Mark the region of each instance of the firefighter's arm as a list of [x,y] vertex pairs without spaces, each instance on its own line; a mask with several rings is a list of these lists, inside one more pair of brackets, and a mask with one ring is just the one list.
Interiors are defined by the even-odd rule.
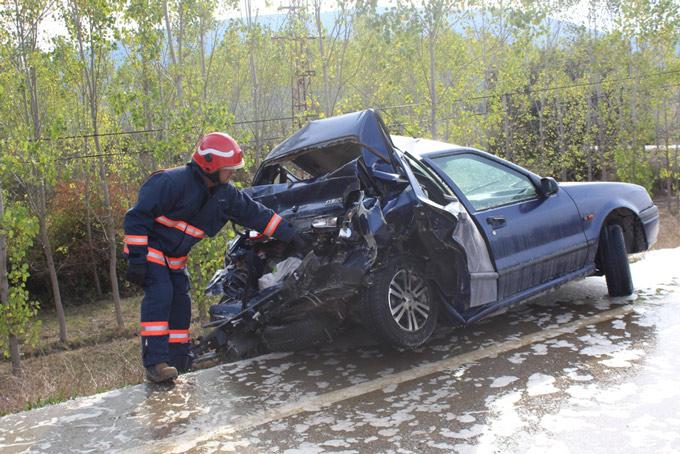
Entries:
[[150,176],[140,189],[137,202],[132,208],[127,211],[124,221],[125,241],[125,247],[124,251],[128,256],[129,264],[146,264],[146,259],[148,247],[148,237],[153,227],[154,219],[170,206],[174,199],[170,181],[168,177],[161,172]]
[[295,228],[287,221],[272,210],[258,202],[253,200],[250,196],[239,190],[230,184],[219,186],[218,203],[220,212],[219,214],[223,222],[227,223],[227,220],[232,220],[238,224],[257,231],[267,236],[275,238],[285,242],[292,242],[297,235]]

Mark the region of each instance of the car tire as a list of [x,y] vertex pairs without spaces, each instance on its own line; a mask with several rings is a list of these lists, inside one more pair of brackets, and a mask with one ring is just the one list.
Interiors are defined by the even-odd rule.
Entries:
[[360,297],[367,327],[379,341],[396,347],[415,348],[426,342],[432,334],[436,326],[439,308],[437,301],[433,298],[430,286],[422,272],[423,266],[413,259],[402,255],[389,260],[386,266],[373,272],[373,283],[362,291]]
[[605,227],[602,234],[601,243],[601,259],[608,289],[609,295],[613,297],[627,296],[633,293],[634,288],[632,281],[623,231],[622,227],[616,223]]

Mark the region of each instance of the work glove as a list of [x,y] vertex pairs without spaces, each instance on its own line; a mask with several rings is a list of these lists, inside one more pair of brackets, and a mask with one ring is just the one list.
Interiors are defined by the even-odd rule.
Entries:
[[126,280],[141,287],[145,286],[144,285],[147,269],[147,263],[128,263],[128,265],[125,276]]
[[304,257],[313,249],[311,243],[307,240],[298,232],[296,232],[291,240],[291,244],[294,248],[295,252],[300,254]]

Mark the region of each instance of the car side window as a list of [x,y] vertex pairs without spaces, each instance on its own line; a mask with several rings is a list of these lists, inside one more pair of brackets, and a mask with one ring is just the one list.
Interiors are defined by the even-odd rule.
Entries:
[[488,209],[537,197],[536,188],[528,177],[510,168],[486,158],[470,153],[456,154],[432,159],[453,181],[460,189],[473,206],[476,211]]
[[429,199],[438,204],[444,206],[448,203],[446,196],[455,197],[451,190],[447,185],[432,173],[425,168],[421,163],[407,155],[405,155],[406,161],[411,168],[415,176],[423,191]]

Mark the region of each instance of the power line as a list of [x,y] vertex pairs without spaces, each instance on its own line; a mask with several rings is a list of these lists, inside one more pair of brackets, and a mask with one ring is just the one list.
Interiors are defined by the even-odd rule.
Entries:
[[[656,77],[680,73],[680,69],[645,74],[638,77],[629,77],[606,80],[595,82],[588,82],[552,87],[547,87],[535,89],[518,90],[507,92],[496,92],[485,95],[457,98],[449,102],[455,102],[474,101],[503,96],[526,95],[532,93],[537,93],[553,91],[559,91],[577,88],[637,80],[645,80]],[[84,134],[54,137],[41,137],[37,139],[29,139],[29,141],[54,141],[116,136],[141,134],[166,131],[172,130],[169,128],[155,128],[138,130]],[[231,123],[230,125],[239,125],[293,120],[298,117],[292,116],[281,117],[243,120]],[[379,106],[375,109],[382,112],[410,107],[414,107],[427,105],[427,101],[418,102],[396,105]],[[307,116],[308,119],[314,119],[319,118],[316,116]],[[6,142],[7,138],[2,140]]]
[[[102,157],[116,156],[123,155],[133,155],[145,153],[147,151],[126,151],[124,152],[115,152],[95,154],[73,154],[66,156],[61,157],[56,160],[61,161],[69,161],[75,159],[80,159]],[[259,139],[264,142],[269,142],[273,141],[280,140],[288,136],[278,136],[276,137],[271,137]],[[244,147],[249,145],[253,142],[251,141],[240,144]]]
[[29,141],[47,141],[66,140],[83,138],[106,137],[110,136],[127,135],[141,134],[145,133],[158,132],[165,130],[164,128],[160,128],[156,129],[150,129],[127,131],[109,132],[93,134],[87,134],[67,136],[61,136],[53,138],[47,137],[41,137],[37,139],[29,139]]
[[[453,103],[458,102],[482,100],[496,97],[520,95],[526,95],[531,93],[535,93],[566,90],[574,88],[580,88],[590,86],[602,85],[633,80],[644,80],[660,76],[680,73],[680,70],[670,70],[656,73],[651,73],[638,77],[629,77],[606,80],[595,82],[588,82],[552,87],[547,87],[535,89],[518,90],[506,92],[495,92],[490,94],[461,98],[457,98],[449,101]],[[385,111],[394,109],[419,106],[429,104],[424,101],[394,106],[377,107],[376,110]]]
[[[80,139],[115,136],[141,134],[166,131],[172,130],[172,128],[156,128],[152,129],[146,129],[126,131],[108,132],[94,134],[94,133],[53,137],[40,137],[36,139],[27,139],[31,142],[46,141],[54,141]],[[230,125],[240,125],[263,122],[287,121],[296,118],[292,116],[282,117],[246,120],[230,123]],[[307,118],[316,118],[316,116],[309,116],[308,114]]]
[[456,101],[472,100],[485,99],[498,96],[509,95],[518,95],[544,92],[565,90],[573,88],[580,88],[590,86],[635,80],[643,80],[664,75],[680,73],[680,70],[674,70],[668,71],[647,74],[643,77],[629,77],[605,80],[596,82],[586,82],[575,84],[552,87],[547,87],[535,89],[519,90],[507,92],[490,94],[490,95],[467,98],[462,98]]

